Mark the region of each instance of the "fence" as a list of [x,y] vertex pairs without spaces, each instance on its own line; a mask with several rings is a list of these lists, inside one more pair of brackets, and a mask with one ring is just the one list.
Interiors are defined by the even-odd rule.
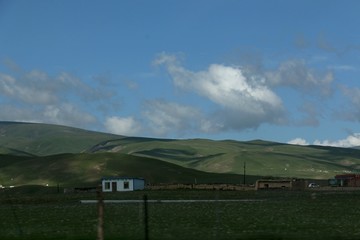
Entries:
[[[313,239],[355,239],[359,234],[360,224],[358,220],[360,191],[347,192],[337,191],[305,191],[301,192],[283,191],[200,191],[186,190],[143,191],[123,193],[110,193],[104,195],[103,216],[103,236],[105,240],[126,239],[174,239],[178,240],[199,239],[215,240],[224,239]],[[98,239],[99,210],[96,204],[82,204],[80,200],[90,198],[97,202],[95,193],[56,193],[20,194],[16,189],[0,190],[0,239],[14,240],[31,239],[47,240],[64,239],[72,240],[89,239]],[[128,202],[118,202],[114,200],[123,200]],[[316,198],[312,197],[316,192]]]

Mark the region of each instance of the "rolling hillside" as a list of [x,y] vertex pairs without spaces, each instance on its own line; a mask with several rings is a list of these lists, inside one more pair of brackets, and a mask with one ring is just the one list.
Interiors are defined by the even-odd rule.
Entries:
[[[243,177],[235,174],[226,174],[208,173],[175,165],[159,160],[116,153],[98,153],[94,154],[84,153],[78,154],[64,154],[40,157],[28,157],[4,155],[0,156],[0,184],[5,186],[32,185],[44,185],[55,186],[58,184],[62,186],[75,186],[79,187],[86,186],[96,186],[104,176],[120,176],[141,177],[146,179],[147,183],[151,184],[168,183],[241,183]],[[254,177],[248,176],[248,181],[254,181]]]
[[158,159],[186,167],[208,172],[227,173],[243,174],[244,164],[246,164],[246,173],[252,175],[271,176],[294,177],[324,179],[330,178],[337,174],[341,174],[349,172],[357,172],[360,168],[360,151],[355,149],[313,146],[301,146],[277,143],[258,140],[255,141],[243,142],[227,140],[223,141],[215,141],[203,139],[181,140],[166,140],[139,138],[124,138],[119,140],[110,141],[105,144],[92,148],[97,151],[118,152],[132,155],[149,157]]
[[25,154],[43,156],[64,153],[78,153],[83,152],[92,146],[106,140],[121,138],[121,136],[90,131],[74,128],[56,125],[29,123],[7,122],[0,122],[0,153],[17,152],[21,155]]
[[0,122],[0,168],[0,184],[51,184],[60,183],[65,185],[94,183],[104,176],[115,176],[120,175],[144,177],[151,182],[194,182],[194,180],[213,182],[237,181],[242,177],[245,165],[247,175],[258,176],[292,177],[320,179],[328,179],[337,174],[350,173],[358,173],[360,166],[360,149],[353,149],[313,146],[298,146],[258,140],[243,142],[230,140],[218,141],[203,139],[191,139],[185,140],[127,137],[89,131],[62,126],[44,124],[24,123]]

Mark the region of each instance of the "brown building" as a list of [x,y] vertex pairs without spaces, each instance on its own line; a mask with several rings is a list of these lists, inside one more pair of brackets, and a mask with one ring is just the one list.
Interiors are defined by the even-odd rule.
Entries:
[[335,177],[336,181],[336,185],[346,187],[360,187],[360,175],[356,174],[344,174],[342,175],[336,175]]
[[279,189],[298,190],[304,190],[306,186],[306,181],[299,179],[291,179],[287,178],[285,179],[261,179],[256,181],[255,188],[256,190],[265,189]]

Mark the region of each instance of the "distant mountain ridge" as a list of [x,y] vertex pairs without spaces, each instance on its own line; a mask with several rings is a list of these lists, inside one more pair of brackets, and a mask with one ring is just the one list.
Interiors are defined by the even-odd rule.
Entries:
[[[218,141],[206,139],[163,139],[136,137],[128,137],[57,125],[30,123],[0,122],[0,173],[0,182],[9,182],[5,179],[16,179],[17,183],[30,182],[54,182],[66,175],[67,183],[84,182],[92,182],[106,175],[131,175],[141,176],[145,175],[144,168],[151,173],[146,176],[154,181],[186,181],[180,175],[186,176],[187,181],[203,174],[215,174],[213,180],[217,182],[219,176],[231,178],[236,175],[240,180],[245,168],[247,175],[258,176],[292,177],[305,178],[328,179],[337,174],[356,173],[360,170],[360,150],[319,146],[298,146],[261,140],[245,141],[226,140]],[[131,164],[130,160],[136,162],[136,166]],[[23,171],[27,167],[32,172]],[[30,173],[36,172],[39,178]],[[55,180],[50,176],[58,176]]]
[[[121,136],[85,130],[76,128],[57,125],[33,123],[11,122],[0,122],[0,146],[3,148],[16,150],[23,153],[27,153],[31,155],[37,155],[41,156],[65,153],[78,153],[83,152],[92,146],[97,144],[102,141],[123,137]],[[0,153],[2,153],[1,148]]]

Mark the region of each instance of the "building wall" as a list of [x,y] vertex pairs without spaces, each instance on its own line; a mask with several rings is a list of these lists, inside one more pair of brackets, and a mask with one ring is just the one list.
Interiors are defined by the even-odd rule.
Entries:
[[306,181],[295,179],[281,179],[277,180],[269,179],[270,180],[262,179],[264,180],[259,180],[257,181],[255,186],[256,190],[259,189],[281,189],[286,188],[284,189],[299,190],[304,190],[306,186]]
[[289,180],[283,181],[285,180],[277,180],[279,181],[273,180],[258,180],[256,183],[256,189],[276,189],[287,188],[291,188],[291,181]]
[[356,174],[345,174],[341,175],[336,175],[334,180],[331,181],[334,183],[336,183],[332,185],[335,185],[343,187],[360,187],[360,175]]
[[143,190],[145,187],[145,181],[142,179],[133,179],[133,189],[136,190]]
[[348,180],[348,182],[347,186],[352,187],[360,187],[360,177],[357,176],[353,178]]
[[144,189],[144,180],[142,179],[128,178],[116,178],[112,179],[110,178],[108,179],[104,178],[106,179],[102,179],[102,191],[105,192],[124,191],[131,191]]

